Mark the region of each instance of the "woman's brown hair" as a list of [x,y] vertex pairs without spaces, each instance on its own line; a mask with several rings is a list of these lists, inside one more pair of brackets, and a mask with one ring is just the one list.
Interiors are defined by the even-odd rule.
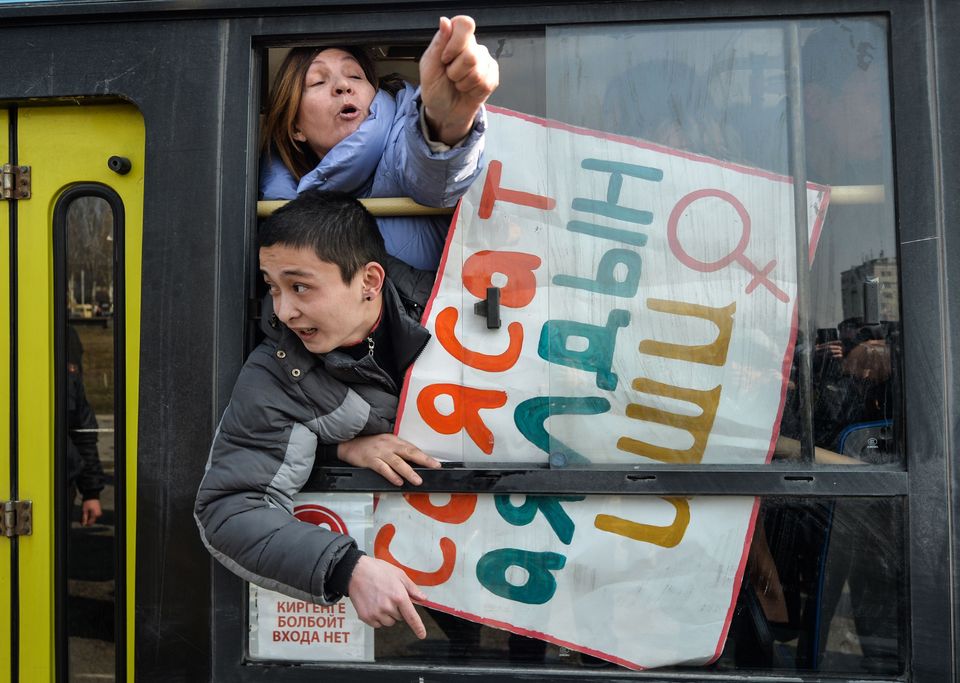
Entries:
[[[295,124],[303,92],[306,75],[316,55],[335,46],[293,48],[288,54],[281,65],[269,101],[261,137],[261,148],[269,155],[278,154],[284,165],[298,180],[317,165],[319,160],[307,142],[299,142],[294,139]],[[394,73],[378,81],[374,61],[364,48],[356,46],[344,46],[336,48],[346,51],[357,60],[367,80],[372,84],[393,94],[403,88],[403,83]]]

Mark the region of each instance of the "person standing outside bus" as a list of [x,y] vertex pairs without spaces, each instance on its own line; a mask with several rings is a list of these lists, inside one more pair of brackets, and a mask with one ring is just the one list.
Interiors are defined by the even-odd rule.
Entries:
[[83,382],[82,365],[83,348],[77,332],[72,326],[67,325],[67,432],[66,455],[68,499],[72,506],[78,492],[81,497],[81,526],[90,527],[103,515],[99,497],[105,485],[105,476],[98,452],[98,422],[86,394]]

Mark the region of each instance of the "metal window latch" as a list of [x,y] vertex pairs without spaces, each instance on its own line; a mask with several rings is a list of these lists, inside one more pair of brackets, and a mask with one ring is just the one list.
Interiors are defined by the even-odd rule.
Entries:
[[31,194],[31,167],[8,164],[4,164],[0,169],[0,199],[10,200],[13,199],[17,200],[30,198]]
[[487,299],[474,303],[474,310],[475,314],[486,318],[486,327],[489,329],[498,329],[501,327],[500,308],[500,299],[501,292],[499,287],[489,287],[486,289]]
[[11,500],[2,502],[2,514],[0,514],[0,535],[8,537],[32,535],[32,501],[28,500],[20,501]]

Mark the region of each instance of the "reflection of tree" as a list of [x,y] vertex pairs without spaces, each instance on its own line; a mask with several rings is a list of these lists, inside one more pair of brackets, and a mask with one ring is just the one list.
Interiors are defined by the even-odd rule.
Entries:
[[[72,201],[68,209],[66,226],[67,282],[75,302],[94,302],[96,288],[107,290],[112,301],[112,251],[113,213],[108,201],[98,197],[81,197]],[[80,292],[81,282],[84,292]]]

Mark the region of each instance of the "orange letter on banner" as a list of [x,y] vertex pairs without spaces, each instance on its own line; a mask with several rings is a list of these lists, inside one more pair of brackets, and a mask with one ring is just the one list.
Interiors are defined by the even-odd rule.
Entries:
[[446,582],[452,574],[456,560],[456,547],[453,541],[446,537],[442,537],[439,542],[443,560],[440,568],[432,573],[413,569],[404,565],[394,558],[388,548],[396,533],[396,527],[392,524],[386,524],[378,531],[374,544],[374,554],[376,558],[383,560],[403,570],[415,584],[423,586],[435,586]]
[[447,307],[438,314],[435,323],[435,330],[438,341],[451,356],[465,364],[476,369],[491,372],[500,372],[510,369],[519,359],[523,341],[523,326],[518,322],[513,322],[508,326],[509,344],[507,349],[502,354],[492,355],[466,349],[455,336],[455,328],[458,318],[458,310],[453,307]]
[[[479,409],[500,408],[507,402],[507,394],[502,391],[477,389],[454,384],[443,383],[430,385],[424,388],[417,397],[417,407],[422,418],[432,429],[441,434],[454,434],[464,429],[476,445],[486,454],[492,453],[494,442],[493,434],[486,426],[479,414]],[[441,394],[451,395],[454,405],[453,412],[449,415],[443,415],[436,409],[435,400]]]
[[453,494],[447,504],[440,506],[433,505],[428,494],[403,494],[403,496],[411,506],[425,515],[439,521],[452,524],[461,524],[471,517],[477,505],[477,494]]
[[491,160],[488,165],[488,169],[485,180],[478,211],[479,218],[486,219],[492,215],[494,204],[498,201],[503,201],[515,204],[546,210],[552,210],[556,204],[555,199],[548,197],[519,191],[502,188],[500,184],[502,169],[502,162],[495,160]]
[[475,296],[481,299],[486,299],[486,289],[492,286],[492,274],[501,273],[507,277],[507,284],[501,290],[501,305],[513,308],[522,308],[533,300],[536,290],[536,278],[533,271],[541,266],[541,259],[537,256],[521,252],[481,250],[471,255],[463,264],[462,279],[464,286]]
[[670,525],[662,526],[642,524],[623,519],[615,516],[600,514],[595,517],[595,527],[601,530],[636,540],[669,548],[674,547],[682,540],[690,520],[690,513],[688,500],[681,498],[662,498],[674,506],[676,512],[675,519]]

